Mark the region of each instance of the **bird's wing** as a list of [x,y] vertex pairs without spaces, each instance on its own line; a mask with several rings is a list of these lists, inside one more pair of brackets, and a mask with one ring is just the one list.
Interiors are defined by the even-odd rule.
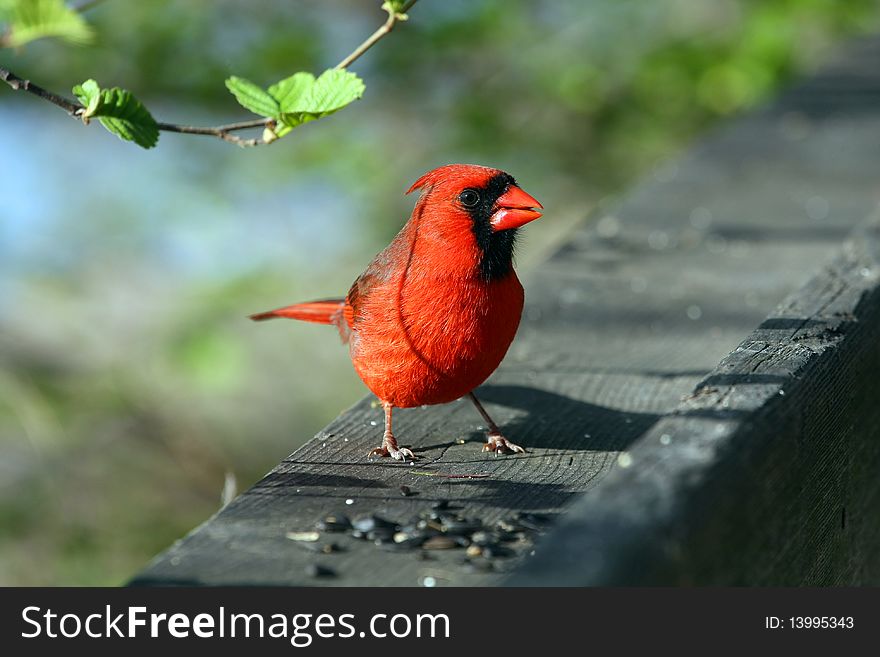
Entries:
[[385,278],[381,273],[377,273],[371,266],[355,280],[350,289],[345,300],[345,305],[343,311],[343,316],[349,329],[354,329],[356,324],[361,319],[361,310],[363,306],[363,302],[369,297],[371,290],[375,288],[377,284],[381,283]]
[[345,300],[343,316],[349,330],[356,330],[358,324],[362,318],[367,299],[374,293],[379,294],[387,293],[387,290],[381,291],[395,276],[400,267],[400,263],[408,262],[408,255],[411,250],[411,246],[403,230],[382,252],[377,255],[366,269],[353,283]]

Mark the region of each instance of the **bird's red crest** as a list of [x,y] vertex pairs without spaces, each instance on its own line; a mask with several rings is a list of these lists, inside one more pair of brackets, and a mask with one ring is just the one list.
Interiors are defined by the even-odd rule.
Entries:
[[460,181],[466,184],[477,184],[488,180],[495,175],[501,173],[500,170],[479,165],[459,164],[450,164],[433,169],[422,176],[407,190],[406,194],[421,189],[431,187],[441,182]]

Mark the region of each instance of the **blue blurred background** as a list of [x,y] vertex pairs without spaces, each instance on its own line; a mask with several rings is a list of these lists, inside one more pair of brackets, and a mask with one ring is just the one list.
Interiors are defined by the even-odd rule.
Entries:
[[[330,118],[305,125],[272,146],[246,150],[206,137],[162,133],[158,147],[149,152],[66,117],[60,109],[0,84],[0,569],[0,584],[120,584],[156,553],[218,509],[226,480],[244,489],[365,392],[333,330],[285,322],[252,325],[247,314],[295,301],[340,295],[403,223],[415,201],[402,193],[424,171],[449,162],[476,162],[509,170],[548,210],[527,232],[519,265],[526,270],[593,207],[674,154],[715,120],[759,104],[795,74],[821,64],[838,40],[877,27],[876,0],[420,0],[409,20],[351,67],[367,82],[365,98]],[[209,125],[249,118],[222,85],[230,73],[267,85],[300,69],[318,73],[337,63],[385,19],[378,0],[153,0],[105,0],[85,14],[97,33],[94,43],[79,48],[50,38],[0,52],[0,64],[59,93],[92,76],[104,86],[123,85],[142,99],[160,121]]]

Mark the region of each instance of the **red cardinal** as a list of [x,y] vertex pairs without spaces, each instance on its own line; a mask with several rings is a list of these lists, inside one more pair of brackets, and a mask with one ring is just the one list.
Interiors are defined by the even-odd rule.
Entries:
[[541,216],[541,204],[517,186],[512,176],[499,170],[475,165],[454,164],[437,168],[418,179],[408,191],[424,190],[409,220],[387,248],[380,252],[353,284],[345,299],[322,300],[292,305],[252,316],[253,321],[282,317],[337,326],[344,341],[348,342],[353,366],[369,389],[380,399],[386,415],[382,445],[368,453],[401,460],[414,457],[411,450],[399,447],[392,431],[392,408],[445,403],[468,395],[489,427],[485,450],[500,453],[526,451],[506,439],[472,392],[498,367],[515,335],[523,309],[524,292],[513,268],[513,252],[518,228]]

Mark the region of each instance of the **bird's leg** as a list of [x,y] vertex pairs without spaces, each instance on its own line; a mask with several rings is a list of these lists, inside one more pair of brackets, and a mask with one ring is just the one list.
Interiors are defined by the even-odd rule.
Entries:
[[488,414],[472,391],[468,396],[473,403],[480,414],[486,422],[489,430],[487,436],[487,441],[483,447],[483,451],[493,451],[496,455],[509,452],[516,453],[525,453],[525,449],[511,442],[503,436],[499,428]]
[[402,460],[416,458],[410,449],[398,446],[397,442],[392,433],[392,404],[383,401],[382,405],[385,412],[385,427],[383,437],[382,445],[370,451],[367,458],[370,458],[375,455],[386,457],[390,456],[395,460]]

